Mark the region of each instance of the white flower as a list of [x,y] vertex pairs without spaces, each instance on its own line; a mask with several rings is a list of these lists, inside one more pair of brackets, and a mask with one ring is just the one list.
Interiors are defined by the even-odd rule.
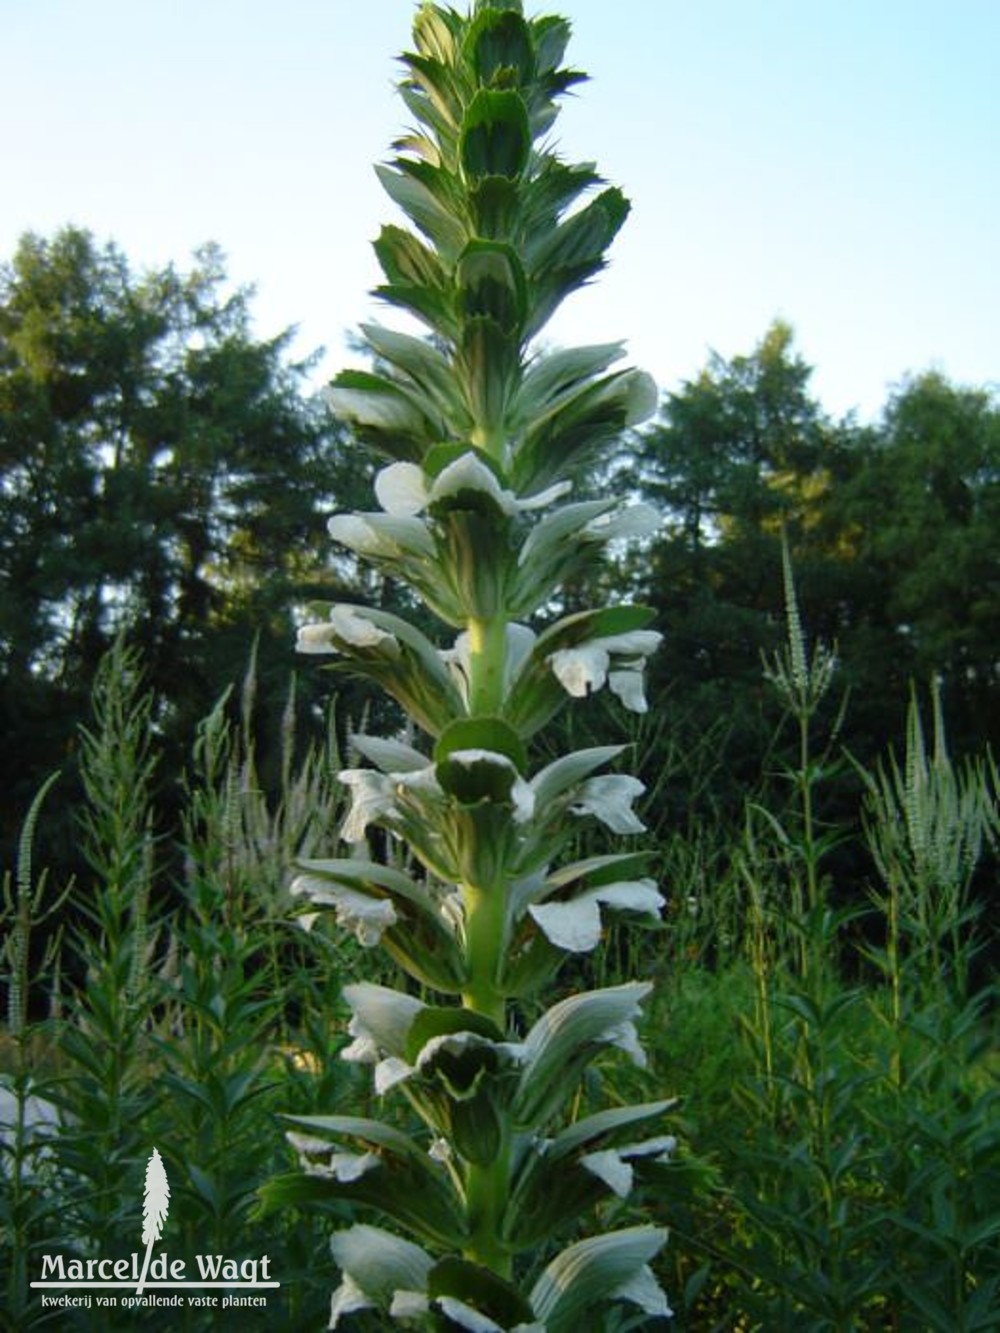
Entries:
[[363,892],[314,875],[302,874],[293,880],[289,890],[293,896],[306,895],[314,904],[336,908],[336,923],[353,932],[363,947],[374,947],[378,945],[385,930],[394,925],[398,919],[392,901],[373,897]]
[[405,554],[433,558],[435,551],[433,541],[425,525],[416,518],[377,514],[344,513],[332,516],[327,523],[328,531],[334,540],[361,555],[376,557],[398,557]]
[[304,653],[327,653],[340,651],[338,642],[357,647],[373,647],[385,642],[396,644],[392,635],[380,629],[370,620],[360,614],[357,608],[349,604],[338,604],[331,608],[327,622],[308,624],[299,628],[297,638],[297,651]]
[[638,714],[648,712],[648,705],[645,697],[643,673],[641,668],[616,670],[608,672],[608,687],[613,694],[618,697],[627,709]]
[[368,826],[383,816],[396,812],[394,800],[395,785],[392,775],[385,775],[371,769],[350,769],[341,771],[338,775],[339,780],[351,789],[351,806],[341,829],[341,838],[349,844],[363,841]]
[[509,795],[514,808],[513,821],[519,824],[524,823],[531,819],[535,810],[535,793],[532,787],[521,778],[513,761],[507,755],[486,749],[469,749],[451,751],[447,759],[463,768],[470,768],[478,763],[489,763],[514,775]]
[[602,541],[636,538],[651,536],[658,532],[662,523],[662,516],[658,510],[643,502],[620,507],[616,510],[602,514],[588,522],[583,531],[584,536]]
[[372,769],[345,769],[338,774],[339,780],[351,789],[352,803],[341,830],[341,837],[346,843],[362,842],[367,826],[386,816],[396,816],[400,814],[395,798],[406,790],[423,790],[433,795],[441,795],[433,764],[420,769],[389,773],[382,773]]
[[[554,674],[570,695],[581,698],[602,688],[605,682],[630,710],[643,713],[647,707],[642,686],[642,672],[646,659],[660,644],[663,636],[657,631],[637,630],[622,634],[598,637],[571,648],[558,650],[547,659]],[[612,659],[619,659],[615,669],[611,671]]]
[[461,492],[471,490],[483,493],[504,513],[511,516],[519,512],[543,507],[571,489],[571,482],[561,482],[534,496],[521,500],[502,486],[493,470],[471,450],[444,468],[433,480],[429,480],[423,470],[417,464],[405,462],[394,463],[381,470],[375,479],[375,492],[380,504],[388,514],[398,517],[413,517],[438,501]]
[[621,834],[641,833],[646,827],[631,810],[631,803],[646,791],[644,784],[633,776],[612,774],[593,777],[581,784],[575,801],[569,810],[576,815],[593,815],[613,832]]
[[600,939],[602,906],[639,913],[654,917],[658,916],[664,900],[651,879],[622,882],[595,887],[578,894],[570,901],[529,906],[529,913],[552,944],[571,952],[587,952],[596,947]]

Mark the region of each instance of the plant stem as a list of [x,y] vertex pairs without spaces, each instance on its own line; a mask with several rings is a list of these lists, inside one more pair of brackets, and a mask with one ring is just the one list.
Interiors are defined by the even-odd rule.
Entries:
[[461,889],[465,913],[465,926],[469,981],[462,995],[463,1006],[491,1019],[503,1031],[506,1024],[506,1007],[504,995],[497,987],[499,968],[505,945],[505,917],[506,895],[502,885],[483,887],[466,884]]
[[471,714],[490,715],[499,713],[503,704],[506,651],[506,618],[497,615],[486,619],[472,618],[468,625],[470,661],[469,708]]

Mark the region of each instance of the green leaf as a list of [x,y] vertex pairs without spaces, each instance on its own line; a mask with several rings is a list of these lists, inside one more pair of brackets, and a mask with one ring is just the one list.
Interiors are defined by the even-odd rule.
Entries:
[[460,161],[466,180],[474,184],[490,176],[514,180],[520,177],[527,165],[531,148],[531,135],[526,107],[521,96],[515,91],[481,89],[474,97],[465,112],[462,122],[459,144]]

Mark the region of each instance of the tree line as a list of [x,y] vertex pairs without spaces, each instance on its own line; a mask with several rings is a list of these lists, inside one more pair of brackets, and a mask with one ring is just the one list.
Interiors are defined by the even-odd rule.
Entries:
[[[278,716],[292,674],[295,611],[312,597],[392,598],[333,553],[324,518],[335,510],[371,507],[370,483],[344,429],[309,383],[310,363],[290,358],[291,333],[263,340],[253,331],[251,290],[230,290],[221,253],[208,245],[189,267],[136,272],[119,248],[69,227],[49,238],[27,235],[0,271],[0,709],[7,778],[0,817],[6,865],[32,793],[55,768],[72,780],[76,739],[99,660],[122,630],[139,650],[161,708],[154,722],[179,765],[197,721],[241,674],[256,642],[261,714]],[[844,749],[867,763],[900,735],[911,686],[940,678],[952,742],[957,750],[996,745],[1000,725],[1000,405],[990,388],[959,386],[933,371],[900,383],[875,423],[831,419],[817,400],[790,327],[776,322],[751,352],[728,360],[714,355],[699,375],[664,395],[656,424],[628,438],[596,483],[632,492],[663,510],[664,526],[637,556],[610,562],[603,575],[616,595],[626,590],[655,608],[666,643],[651,664],[650,698],[657,720],[644,761],[652,772],[663,767],[662,746],[706,766],[704,797],[711,806],[732,807],[774,750],[777,716],[761,665],[783,635],[782,543],[790,550],[800,612],[808,634],[837,649],[840,710],[832,702],[830,724]],[[311,672],[300,670],[299,710],[308,723],[321,724]],[[74,834],[67,818],[51,857],[72,864]],[[677,811],[692,813],[679,776]]]

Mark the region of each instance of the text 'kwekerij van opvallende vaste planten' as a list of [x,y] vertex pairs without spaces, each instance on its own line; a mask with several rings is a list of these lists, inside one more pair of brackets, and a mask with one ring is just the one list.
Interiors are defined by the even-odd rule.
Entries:
[[[674,1140],[662,1131],[666,1100],[572,1114],[586,1067],[612,1047],[642,1063],[636,1027],[649,985],[628,983],[570,994],[543,1008],[565,962],[598,947],[606,912],[657,918],[663,899],[633,850],[573,859],[570,849],[583,820],[597,820],[619,836],[643,831],[633,806],[644,786],[620,768],[624,746],[610,744],[540,761],[534,739],[565,704],[607,688],[631,711],[644,712],[643,665],[660,640],[644,607],[624,604],[557,617],[561,587],[594,567],[608,542],[654,532],[658,517],[648,506],[576,494],[599,452],[656,409],[656,388],[644,373],[620,368],[621,344],[542,351],[539,339],[559,303],[599,272],[629,204],[588,165],[562,162],[549,140],[561,96],[584,76],[562,65],[570,29],[562,17],[525,18],[519,3],[476,3],[467,16],[434,4],[419,8],[399,92],[415,125],[379,178],[412,227],[385,226],[374,245],[386,280],[377,294],[424,325],[423,337],[371,323],[361,330],[377,369],[339,375],[331,403],[384,463],[375,480],[376,510],[331,517],[332,538],[407,587],[443,627],[443,644],[407,619],[356,603],[317,608],[298,646],[379,683],[407,714],[407,732],[391,737],[357,734],[351,743],[367,764],[341,773],[353,800],[341,835],[352,855],[302,862],[292,890],[314,911],[329,910],[366,945],[384,947],[410,982],[399,989],[359,982],[344,991],[352,1013],[346,1059],[371,1064],[377,1093],[399,1092],[423,1126],[406,1133],[396,1122],[337,1115],[302,1117],[291,1137],[305,1170],[268,1188],[269,1201],[344,1198],[395,1224],[392,1231],[361,1222],[335,1235],[332,1250],[342,1273],[331,1320],[369,1307],[403,1320],[476,1330],[571,1330],[602,1302],[628,1301],[650,1317],[670,1314],[650,1264],[667,1235],[653,1224],[622,1225],[579,1240],[579,1221],[590,1205],[625,1200],[668,1159]],[[370,860],[366,841],[378,829],[390,856]]]

